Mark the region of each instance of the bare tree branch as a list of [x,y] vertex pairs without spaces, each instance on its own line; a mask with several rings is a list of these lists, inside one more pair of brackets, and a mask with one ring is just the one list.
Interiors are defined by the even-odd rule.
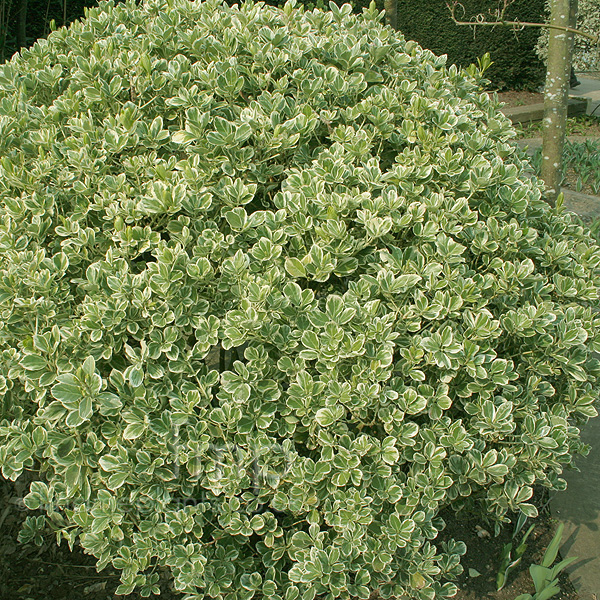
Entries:
[[575,28],[545,23],[540,23],[517,21],[505,20],[504,16],[508,7],[514,0],[503,0],[503,6],[489,15],[496,19],[489,22],[483,13],[474,16],[472,21],[465,21],[459,20],[456,16],[456,11],[458,7],[462,8],[464,13],[464,6],[457,0],[453,0],[445,3],[450,12],[451,18],[455,24],[460,25],[475,26],[511,26],[519,30],[525,27],[536,27],[562,31],[575,34],[590,40],[595,44],[600,45],[600,36],[596,36],[587,33]]

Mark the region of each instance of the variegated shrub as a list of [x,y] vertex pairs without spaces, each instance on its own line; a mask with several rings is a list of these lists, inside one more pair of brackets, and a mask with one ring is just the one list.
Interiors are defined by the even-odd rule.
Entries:
[[598,298],[600,252],[587,233],[560,209],[545,204],[540,183],[524,174],[528,166],[511,142],[514,133],[495,100],[479,90],[480,71],[461,71],[384,26],[375,8],[355,17],[346,6],[308,12],[290,2],[282,9],[252,3],[230,8],[215,1],[149,0],[90,9],[84,22],[55,32],[0,68],[0,398],[0,464],[4,478],[16,479],[26,470],[31,481],[25,504],[34,511],[20,537],[40,542],[48,530],[123,572],[119,593],[156,593],[162,575],[187,598],[303,600],[380,596],[425,599],[451,597],[464,543],[439,540],[442,508],[473,507],[501,523],[512,509],[533,515],[532,486],[565,487],[560,472],[584,447],[578,427],[595,414],[600,322],[593,311]]

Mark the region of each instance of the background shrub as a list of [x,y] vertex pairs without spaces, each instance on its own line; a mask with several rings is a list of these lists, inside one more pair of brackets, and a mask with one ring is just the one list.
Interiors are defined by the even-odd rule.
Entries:
[[188,598],[366,598],[377,588],[383,597],[442,598],[452,596],[463,543],[438,540],[441,508],[470,508],[501,523],[511,509],[534,516],[533,485],[562,488],[561,470],[580,451],[579,425],[596,414],[598,327],[592,308],[597,301],[599,251],[585,230],[543,201],[540,181],[522,175],[528,167],[510,141],[514,132],[494,98],[480,92],[477,71],[464,72],[378,23],[377,10],[356,17],[347,6],[326,12],[248,4],[231,8],[214,1],[150,0],[138,6],[131,2],[90,10],[85,21],[57,31],[0,67],[0,395],[0,465],[5,479],[33,472],[26,507],[45,511],[28,519],[20,539],[40,541],[46,529],[123,572],[119,593],[155,593],[162,573]]
[[[412,39],[437,54],[448,54],[448,62],[467,67],[488,51],[494,64],[486,74],[494,90],[519,89],[537,90],[545,82],[545,67],[536,54],[535,48],[539,37],[539,29],[526,28],[518,32],[509,27],[481,27],[474,31],[471,27],[455,25],[451,19],[446,0],[398,0],[398,27],[408,39]],[[506,19],[541,23],[544,19],[544,0],[515,0],[507,10]],[[461,2],[464,11],[459,7],[457,17],[466,21],[482,14],[491,21],[490,12],[498,8],[498,0],[468,0]]]
[[[572,65],[578,71],[596,71],[600,70],[600,48],[589,40],[580,36],[576,35],[574,40],[573,57]],[[586,33],[597,35],[600,31],[600,4],[595,0],[578,0],[577,28]],[[548,30],[542,30],[536,49],[539,56],[545,61],[547,57],[548,35]],[[550,9],[549,2],[546,2],[546,14],[550,14]]]

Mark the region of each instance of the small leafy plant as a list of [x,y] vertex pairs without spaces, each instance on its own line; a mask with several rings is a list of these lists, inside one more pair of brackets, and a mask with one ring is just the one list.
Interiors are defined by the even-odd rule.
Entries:
[[555,561],[558,554],[564,528],[564,524],[560,523],[553,539],[546,550],[541,565],[530,565],[530,572],[535,588],[535,594],[522,594],[514,600],[547,600],[560,592],[560,588],[558,584],[558,576],[566,567],[577,559],[576,557],[565,559],[552,566]]
[[579,191],[584,190],[594,194],[600,194],[600,141],[596,140],[587,140],[577,143],[567,142],[565,148],[565,172],[569,172],[576,178],[576,186],[579,187]]
[[453,596],[464,543],[439,540],[444,507],[475,509],[500,524],[512,510],[534,517],[533,485],[563,489],[562,469],[586,449],[578,428],[596,414],[598,386],[600,250],[587,231],[560,208],[546,205],[540,181],[524,176],[527,166],[511,142],[515,133],[494,99],[482,92],[479,69],[460,70],[383,25],[373,6],[358,17],[347,6],[308,11],[290,1],[282,8],[250,3],[230,7],[215,0],[131,0],[90,9],[85,20],[54,32],[0,68],[0,465],[4,478],[32,477],[25,505],[40,512],[27,520],[20,539],[40,543],[49,532],[121,571],[119,594],[153,595],[166,582],[187,598],[299,600],[383,597],[441,599]]
[[[596,194],[600,194],[600,141],[596,140],[586,140],[583,142],[572,142],[567,140],[565,144],[563,159],[563,173],[562,175],[563,185],[570,185],[574,187],[575,191]],[[532,159],[533,164],[537,173],[540,172],[542,156],[541,149],[537,149]]]
[[522,513],[520,513],[516,523],[511,542],[509,542],[504,546],[501,558],[501,563],[496,581],[498,592],[502,589],[507,582],[509,573],[519,564],[527,548],[527,540],[535,527],[535,523],[531,525],[522,537],[518,545],[513,549],[516,538],[523,528],[528,518]]

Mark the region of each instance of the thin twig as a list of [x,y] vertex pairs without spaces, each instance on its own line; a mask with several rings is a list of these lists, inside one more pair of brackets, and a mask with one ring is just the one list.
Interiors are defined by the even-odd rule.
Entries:
[[48,0],[46,8],[46,11],[44,21],[44,35],[47,35],[49,31],[49,24],[48,20],[49,14],[50,4],[50,0]]
[[0,529],[1,529],[4,522],[11,509],[10,505],[7,505],[5,509],[0,517]]
[[96,569],[96,565],[85,565],[66,563],[59,563],[47,561],[42,559],[38,557],[34,557],[29,559],[30,561],[63,568],[77,568],[92,569]]
[[500,25],[517,27],[521,28],[528,27],[534,27],[552,29],[576,34],[592,41],[595,45],[600,45],[600,36],[595,36],[582,31],[578,29],[566,26],[554,25],[546,23],[540,23],[503,20],[503,12],[499,16],[499,20],[495,21],[486,21],[483,15],[478,15],[474,21],[461,21],[456,18],[455,13],[458,2],[453,3],[447,2],[446,5],[450,12],[452,21],[457,25],[476,26],[482,25],[485,26],[496,26]]

